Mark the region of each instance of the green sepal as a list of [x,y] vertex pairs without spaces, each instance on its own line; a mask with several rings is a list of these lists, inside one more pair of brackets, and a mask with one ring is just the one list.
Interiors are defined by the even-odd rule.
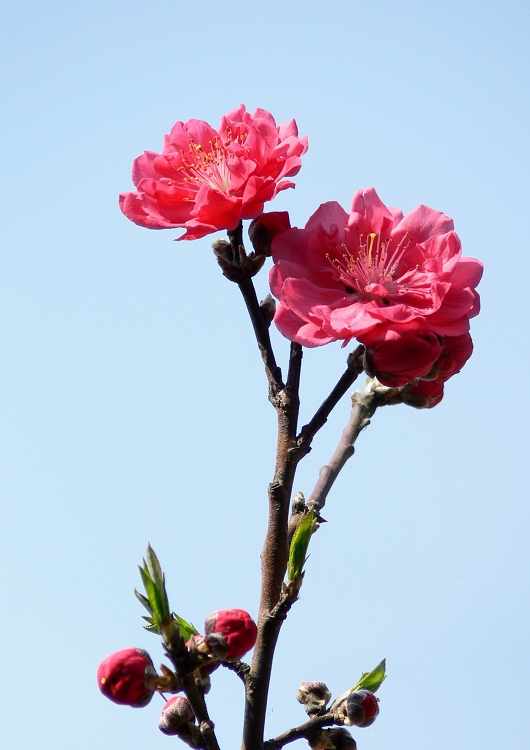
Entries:
[[310,539],[316,524],[316,520],[314,512],[311,508],[300,520],[293,535],[290,546],[287,570],[287,577],[288,581],[293,581],[298,579],[302,573],[304,565],[307,559],[307,551]]
[[361,677],[354,687],[351,690],[351,692],[362,689],[365,689],[375,693],[386,678],[386,659],[383,659],[371,672],[363,673]]
[[198,634],[198,630],[190,623],[189,623],[182,618],[177,615],[178,614],[173,613],[173,617],[179,628],[182,637],[184,641],[188,641],[192,635]]

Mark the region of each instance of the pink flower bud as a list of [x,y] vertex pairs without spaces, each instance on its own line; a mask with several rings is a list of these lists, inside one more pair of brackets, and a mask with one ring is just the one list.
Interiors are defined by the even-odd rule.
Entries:
[[255,644],[257,633],[257,626],[248,613],[239,609],[220,610],[209,615],[205,621],[205,640],[213,654],[223,660],[237,659],[249,651]]
[[379,712],[378,700],[372,692],[362,689],[351,693],[345,702],[344,708],[345,714],[345,723],[348,725],[353,725],[361,727],[366,727],[371,725],[375,720]]
[[148,653],[144,650],[133,648],[129,648],[114,653],[105,658],[98,667],[97,674],[98,685],[102,693],[115,703],[139,707],[147,705],[153,696],[158,680],[158,676]]
[[190,704],[186,697],[180,695],[176,695],[169,699],[164,706],[158,724],[159,728],[164,734],[171,735],[177,734],[182,725],[194,720],[194,715]]

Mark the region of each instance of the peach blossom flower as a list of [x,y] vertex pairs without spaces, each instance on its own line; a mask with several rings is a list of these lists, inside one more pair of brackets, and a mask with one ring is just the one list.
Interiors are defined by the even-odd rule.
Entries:
[[263,212],[264,202],[272,200],[279,191],[295,186],[293,182],[283,179],[297,174],[301,166],[301,157],[307,150],[307,137],[299,138],[295,120],[277,126],[272,114],[262,109],[257,109],[252,116],[243,105],[222,117],[218,131],[202,120],[192,119],[185,123],[178,121],[164,138],[162,154],[147,151],[133,162],[132,179],[138,191],[120,194],[120,208],[130,220],[142,226],[153,229],[183,227],[187,232],[177,239],[196,239],[221,229],[234,230],[242,219],[254,218]]
[[404,216],[400,210],[386,207],[372,188],[355,193],[349,216],[336,201],[321,205],[302,229],[294,228],[275,235],[271,247],[274,264],[270,276],[271,290],[280,302],[275,317],[276,326],[288,339],[310,347],[341,340],[346,344],[354,338],[366,345],[376,375],[384,385],[400,386],[418,377],[427,376],[441,355],[445,337],[459,337],[468,333],[469,319],[479,312],[479,297],[475,290],[482,274],[482,263],[472,258],[462,257],[460,242],[449,216],[422,205]]

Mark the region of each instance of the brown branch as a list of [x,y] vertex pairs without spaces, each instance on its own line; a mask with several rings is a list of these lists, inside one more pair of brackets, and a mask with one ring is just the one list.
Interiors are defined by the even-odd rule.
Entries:
[[193,673],[197,666],[197,656],[187,649],[179,629],[172,621],[169,626],[162,632],[162,638],[165,651],[175,668],[177,674],[182,680],[183,690],[199,723],[199,728],[206,750],[220,750],[214,729],[214,724],[210,719],[203,694],[197,685]]
[[269,399],[276,409],[278,421],[278,437],[274,476],[268,490],[269,502],[268,526],[261,557],[262,578],[257,637],[250,670],[245,676],[245,713],[242,750],[260,750],[263,745],[266,709],[274,652],[281,627],[290,607],[297,597],[282,600],[282,587],[287,567],[289,546],[288,527],[289,506],[295,473],[299,461],[309,452],[312,439],[320,427],[326,422],[330,412],[352,384],[362,368],[361,359],[362,347],[348,357],[348,368],[329,396],[323,403],[311,421],[297,438],[299,407],[299,387],[302,356],[302,349],[299,344],[291,343],[288,377],[285,385],[275,358],[269,334],[269,323],[259,305],[252,279],[261,262],[260,257],[247,256],[242,241],[242,223],[237,229],[228,233],[230,242],[218,246],[215,251],[225,276],[238,284],[248,311],[269,384]]
[[220,748],[214,730],[214,726],[209,717],[204,697],[196,685],[193,674],[188,674],[183,677],[183,684],[184,692],[199,723],[199,728],[207,750],[220,750]]
[[248,664],[241,661],[230,662],[226,661],[221,661],[220,664],[224,667],[235,673],[242,681],[246,686],[248,675],[250,671],[250,667]]
[[264,743],[263,750],[279,750],[285,745],[300,739],[309,739],[316,734],[324,727],[343,723],[335,713],[328,712],[322,715],[313,717],[308,721],[298,727],[288,730],[279,736]]
[[307,502],[307,507],[313,508],[318,514],[324,506],[328,494],[338,475],[349,458],[353,455],[355,442],[359,434],[369,423],[377,407],[384,404],[375,390],[377,381],[370,381],[363,392],[355,391],[351,398],[353,406],[348,423],[342,434],[336,449],[328,464],[320,468],[319,477],[311,495]]
[[298,439],[300,444],[305,443],[310,446],[315,435],[327,421],[330,413],[344,395],[351,387],[359,375],[363,370],[363,362],[364,346],[359,346],[347,357],[347,368],[329,395],[324,401],[308,424],[303,426]]

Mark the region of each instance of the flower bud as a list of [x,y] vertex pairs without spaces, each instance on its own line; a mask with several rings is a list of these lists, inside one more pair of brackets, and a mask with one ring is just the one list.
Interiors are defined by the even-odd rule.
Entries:
[[361,338],[366,347],[365,360],[367,372],[371,377],[375,375],[381,384],[390,387],[400,387],[419,377],[423,377],[429,373],[440,354],[442,350],[439,337],[426,328],[413,323],[392,328],[378,327]]
[[444,383],[440,378],[433,380],[418,380],[404,387],[401,393],[401,398],[402,402],[415,408],[421,409],[434,407],[442,400],[444,393]]
[[365,689],[361,689],[351,693],[350,694],[343,705],[344,719],[345,724],[366,727],[371,725],[375,720],[379,712],[378,700],[373,693]]
[[211,652],[221,660],[228,660],[237,659],[249,651],[255,644],[257,633],[257,626],[248,613],[239,609],[221,610],[212,613],[205,621],[205,640]]
[[148,653],[144,650],[133,648],[129,648],[114,653],[105,658],[98,667],[97,674],[98,685],[102,693],[115,703],[139,707],[147,705],[153,696],[158,680],[158,676]]
[[266,256],[270,256],[272,239],[278,234],[291,228],[289,216],[288,212],[270,212],[262,214],[253,220],[250,225],[248,231],[249,237],[256,253]]
[[297,701],[304,704],[306,712],[310,715],[316,714],[327,705],[332,695],[324,682],[318,681],[311,681],[309,682],[302,682],[296,694]]
[[356,750],[357,746],[355,740],[347,730],[343,728],[335,728],[333,729],[323,729],[317,734],[311,737],[308,741],[312,750]]
[[194,715],[190,704],[186,697],[182,695],[175,695],[166,702],[161,713],[158,724],[159,729],[165,734],[170,735],[178,734],[179,729],[185,724],[194,720]]
[[259,307],[264,320],[268,327],[269,327],[272,322],[273,321],[276,309],[276,303],[271,294],[267,294],[265,298],[261,301]]

